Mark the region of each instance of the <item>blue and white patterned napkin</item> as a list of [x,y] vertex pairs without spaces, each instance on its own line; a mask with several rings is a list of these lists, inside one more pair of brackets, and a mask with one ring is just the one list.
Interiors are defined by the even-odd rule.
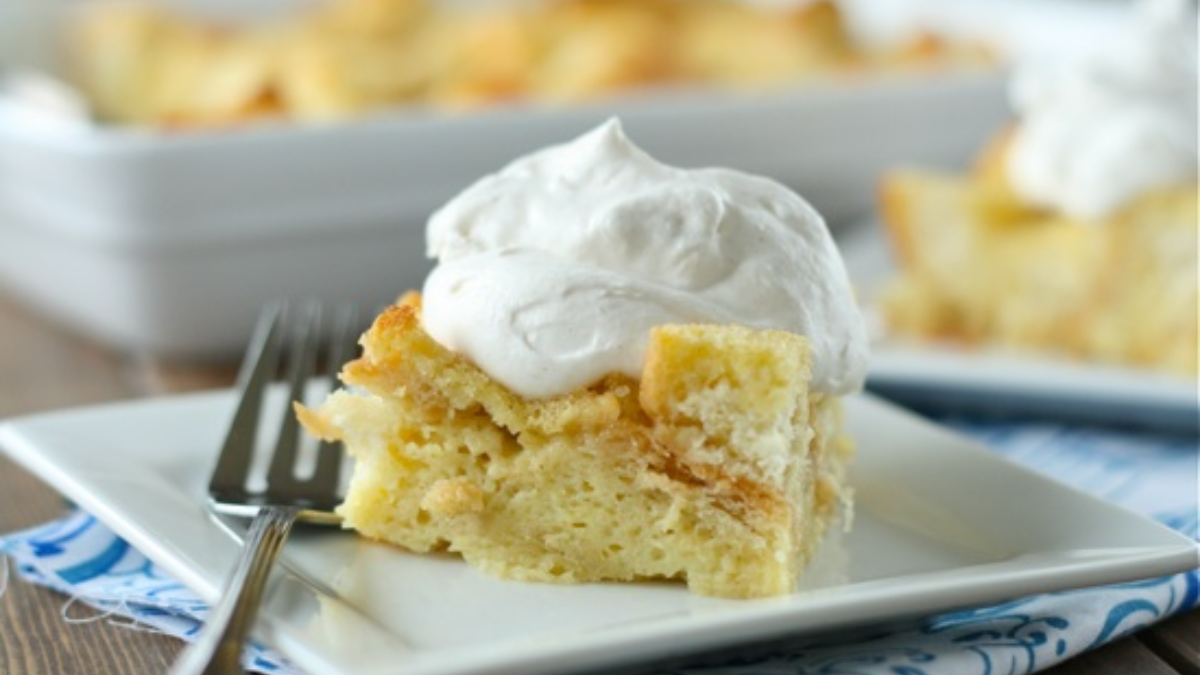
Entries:
[[[1200,607],[1200,570],[1139,582],[1034,596],[993,606],[936,615],[905,624],[871,628],[801,640],[771,649],[670,670],[675,675],[786,675],[836,673],[840,675],[971,675],[1022,675],[1046,668],[1074,655],[1112,641],[1176,613]],[[1197,481],[1200,462],[1196,439],[1043,424],[997,424],[944,419],[947,424],[1027,466],[1156,519],[1199,540]],[[207,608],[196,596],[88,514],[76,512],[56,522],[0,538],[0,550],[15,560],[22,579],[58,590],[69,597],[63,612],[65,621],[107,620],[190,639],[204,622]],[[255,644],[245,654],[246,667],[257,672],[300,675],[278,653]],[[92,608],[81,614],[76,602]]]
[[[62,609],[63,620],[71,623],[107,621],[133,629],[164,633],[190,641],[196,637],[210,609],[194,592],[165,574],[162,569],[88,513],[76,510],[62,519],[0,538],[0,550],[15,561],[20,577],[27,581],[54,589],[68,597]],[[243,665],[249,671],[285,675],[303,675],[272,649],[252,641],[243,655]],[[5,566],[0,572],[0,593],[4,587],[7,571]]]

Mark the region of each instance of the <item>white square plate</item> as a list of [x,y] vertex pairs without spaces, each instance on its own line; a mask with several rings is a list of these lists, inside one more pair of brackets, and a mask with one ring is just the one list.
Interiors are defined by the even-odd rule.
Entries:
[[[713,649],[992,602],[1048,591],[1153,577],[1196,568],[1200,563],[1196,543],[1154,522],[1030,472],[970,442],[866,395],[848,399],[847,422],[860,447],[851,477],[858,493],[855,526],[849,533],[832,535],[806,574],[800,593],[770,600],[736,601],[694,597],[678,584],[552,586],[504,581],[483,576],[453,556],[419,556],[328,530],[297,532],[287,547],[285,569],[269,592],[257,634],[314,675],[564,673],[655,661]],[[217,392],[26,417],[0,425],[0,447],[101,520],[203,597],[215,600],[239,546],[206,512],[204,485],[235,404],[234,393]]]

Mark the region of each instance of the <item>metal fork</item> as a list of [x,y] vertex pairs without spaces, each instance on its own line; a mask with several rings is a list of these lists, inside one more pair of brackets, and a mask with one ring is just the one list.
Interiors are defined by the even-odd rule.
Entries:
[[[176,661],[170,675],[227,675],[244,673],[239,663],[244,643],[253,624],[271,569],[295,522],[338,524],[341,518],[332,511],[340,501],[341,450],[339,445],[320,442],[311,477],[297,476],[297,461],[301,440],[297,420],[289,405],[283,413],[264,488],[256,489],[251,482],[264,398],[280,367],[287,367],[288,401],[305,401],[306,388],[317,370],[323,311],[316,305],[289,306],[281,303],[265,312],[256,329],[241,370],[242,395],[209,485],[210,506],[217,515],[253,517],[240,559],[198,639]],[[336,371],[353,353],[358,317],[354,310],[344,307],[333,320],[326,360],[330,374],[330,388],[336,385]]]

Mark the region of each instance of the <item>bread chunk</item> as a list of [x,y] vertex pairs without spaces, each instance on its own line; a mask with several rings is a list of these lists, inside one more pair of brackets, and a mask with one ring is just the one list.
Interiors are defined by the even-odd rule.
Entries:
[[716,325],[669,325],[653,330],[642,379],[613,375],[585,389],[550,399],[528,400],[510,392],[463,357],[441,347],[421,328],[419,298],[413,294],[383,312],[363,338],[364,355],[343,368],[346,389],[335,392],[318,408],[300,413],[310,432],[342,440],[357,462],[342,513],[346,525],[366,536],[418,552],[451,551],[488,574],[512,579],[561,583],[679,579],[697,594],[735,598],[774,596],[795,591],[803,567],[851,497],[843,477],[853,446],[841,432],[840,399],[809,392],[809,348],[806,338],[785,332]]

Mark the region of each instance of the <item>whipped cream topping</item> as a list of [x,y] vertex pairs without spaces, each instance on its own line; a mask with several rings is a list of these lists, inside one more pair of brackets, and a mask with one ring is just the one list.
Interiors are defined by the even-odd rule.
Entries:
[[683,170],[659,163],[628,141],[618,121],[611,120],[574,141],[520,158],[497,173],[484,177],[436,212],[427,225],[428,254],[439,262],[425,283],[423,321],[430,335],[445,347],[468,356],[488,374],[522,396],[537,398],[563,394],[615,372],[640,377],[651,327],[671,323],[731,323],[786,330],[807,336],[813,347],[813,389],[841,394],[861,387],[868,362],[867,336],[842,261],[822,218],[803,198],[774,181],[724,169]]
[[1052,67],[1031,62],[1013,78],[1012,103],[1020,119],[1009,154],[1007,169],[1009,181],[1022,199],[1084,220],[1102,217],[1149,190],[1177,184],[1194,184],[1197,179],[1197,18],[1195,0],[1145,0],[1137,5],[1137,19],[1121,42],[1102,44],[1096,53]]

